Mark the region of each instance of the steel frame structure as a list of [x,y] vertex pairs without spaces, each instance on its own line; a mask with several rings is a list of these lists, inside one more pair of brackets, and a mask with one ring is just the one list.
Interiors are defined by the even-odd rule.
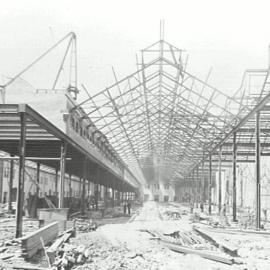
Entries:
[[251,107],[245,106],[234,97],[230,97],[187,71],[187,53],[162,39],[141,51],[141,61],[137,62],[138,70],[121,80],[117,80],[113,85],[79,103],[77,107],[82,107],[93,122],[106,136],[123,159],[128,163],[140,162],[141,158],[150,155],[154,155],[161,159],[164,166],[170,167],[170,177],[174,178],[178,174],[185,176],[191,171],[195,164],[200,162],[204,153],[214,149],[219,142],[233,129],[235,125],[241,122],[241,117],[251,111]]
[[[256,215],[257,227],[260,228],[260,156],[270,156],[269,146],[270,124],[270,69],[250,70],[245,72],[241,86],[234,96],[229,96],[208,83],[208,76],[205,81],[190,73],[187,66],[188,58],[186,52],[165,41],[162,33],[160,40],[141,50],[140,55],[137,59],[137,71],[118,81],[114,71],[115,83],[101,91],[91,96],[83,84],[82,88],[88,93],[88,98],[75,104],[71,111],[78,110],[83,111],[82,119],[89,118],[97,129],[120,156],[121,160],[129,165],[143,167],[144,157],[159,159],[158,166],[167,168],[167,178],[175,183],[185,183],[192,193],[196,202],[200,196],[209,202],[209,213],[211,213],[211,189],[214,178],[213,171],[219,170],[219,182],[222,168],[229,163],[233,170],[233,220],[237,221],[236,212],[237,203],[236,198],[236,162],[255,162],[256,168]],[[62,42],[68,39],[68,44],[51,90],[55,90],[62,69],[68,54],[72,55],[71,66],[75,71],[68,90],[74,93],[73,99],[77,99],[77,54],[76,35],[71,32],[53,46],[8,82],[1,86],[3,101],[6,87],[28,70]],[[219,211],[221,202],[219,193]],[[91,133],[91,129],[86,132]]]
[[[112,85],[79,103],[94,123],[105,135],[120,155],[128,164],[136,163],[143,168],[143,157],[156,157],[160,160],[159,167],[167,166],[167,178],[174,182],[187,182],[191,187],[195,177],[197,180],[196,185],[198,192],[204,200],[208,198],[209,206],[209,213],[211,213],[211,192],[213,176],[213,171],[216,170],[214,163],[218,161],[219,183],[221,179],[221,171],[225,164],[229,162],[233,170],[233,220],[237,221],[236,212],[237,203],[236,198],[236,162],[256,162],[256,193],[257,199],[256,208],[257,214],[256,219],[258,229],[260,225],[260,156],[269,156],[269,141],[270,129],[269,125],[270,109],[268,105],[270,98],[270,69],[254,70],[247,70],[244,74],[240,89],[232,97],[222,92],[208,83],[208,77],[205,82],[187,71],[187,53],[162,39],[141,51],[140,63],[137,57],[137,71],[122,79],[117,81]],[[221,211],[221,187],[219,193],[219,211]],[[199,197],[197,191],[193,194],[196,202]],[[206,185],[208,189],[208,196],[204,193]],[[208,162],[208,171],[204,166]],[[253,85],[252,81],[257,81]]]

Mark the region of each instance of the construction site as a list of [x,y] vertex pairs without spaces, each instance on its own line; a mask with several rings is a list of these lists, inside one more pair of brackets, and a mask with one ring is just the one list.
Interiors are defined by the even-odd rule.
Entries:
[[[270,60],[265,60],[266,66],[252,68],[252,57],[248,64],[251,68],[244,70],[237,89],[223,91],[210,81],[211,69],[205,78],[196,73],[190,64],[188,49],[172,43],[165,36],[165,22],[162,18],[158,28],[158,38],[133,52],[136,56],[133,66],[125,67],[128,72],[123,76],[118,74],[115,67],[110,67],[112,82],[102,81],[102,87],[93,90],[95,84],[85,83],[86,77],[80,75],[81,70],[80,63],[88,61],[85,52],[80,52],[80,41],[88,39],[71,31],[62,36],[54,37],[50,46],[36,54],[37,41],[27,41],[25,47],[32,51],[30,61],[18,60],[18,66],[6,65],[7,70],[0,86],[0,269],[64,270],[69,269],[95,269],[99,270],[124,269],[172,270],[179,269],[218,269],[253,270],[270,269]],[[0,43],[0,55],[7,45]],[[264,44],[266,50],[270,59],[270,46]],[[93,53],[102,56],[102,49]],[[106,73],[105,68],[101,66],[101,73]],[[122,62],[125,57],[118,54]],[[90,81],[95,74],[92,70]]]

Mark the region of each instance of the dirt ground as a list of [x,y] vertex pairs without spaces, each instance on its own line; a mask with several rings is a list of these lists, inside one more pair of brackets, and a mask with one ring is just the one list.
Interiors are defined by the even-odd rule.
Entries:
[[72,240],[72,244],[78,245],[83,244],[90,248],[92,252],[91,260],[83,265],[74,269],[147,269],[152,270],[190,269],[270,269],[270,268],[257,268],[252,266],[242,265],[234,265],[230,266],[205,259],[195,255],[186,255],[174,252],[165,247],[162,243],[147,232],[147,230],[156,231],[163,234],[169,234],[179,230],[188,231],[192,231],[192,225],[189,219],[189,215],[183,215],[180,220],[172,220],[166,217],[166,212],[171,211],[179,211],[179,205],[159,204],[152,202],[146,202],[142,209],[138,210],[127,223],[119,224],[108,224],[100,227],[94,232],[80,235],[75,239]]
[[[152,201],[144,203],[143,207],[139,208],[133,212],[131,217],[121,217],[109,220],[107,225],[105,221],[100,223],[96,231],[88,232],[78,232],[76,238],[70,239],[70,245],[77,247],[83,245],[90,250],[90,257],[81,265],[76,265],[71,269],[95,269],[99,270],[124,269],[170,270],[181,269],[210,269],[255,270],[270,269],[270,236],[265,235],[233,233],[226,233],[226,230],[219,232],[219,237],[238,247],[238,252],[244,264],[238,264],[228,265],[202,258],[196,255],[187,255],[172,251],[163,244],[154,234],[164,235],[173,242],[177,244],[177,239],[170,237],[176,232],[191,234],[197,238],[200,244],[196,244],[196,249],[205,250],[208,252],[218,252],[224,257],[228,256],[224,252],[207,241],[199,235],[194,235],[193,225],[202,227],[206,226],[199,222],[194,222],[188,208],[177,203],[157,203]],[[18,252],[19,258],[18,244],[11,242],[14,235],[15,219],[6,220],[0,220],[0,244],[5,247],[8,242],[8,250]],[[25,233],[37,229],[37,221],[25,220]],[[31,263],[44,267],[46,264],[46,260],[43,256],[35,258]],[[11,258],[7,263],[16,260],[16,258]]]

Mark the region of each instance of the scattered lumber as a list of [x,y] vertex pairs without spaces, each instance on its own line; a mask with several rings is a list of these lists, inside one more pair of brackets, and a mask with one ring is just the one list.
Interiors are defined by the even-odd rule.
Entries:
[[17,264],[11,264],[4,262],[0,260],[0,269],[10,270],[14,269],[21,270],[49,270],[49,268],[44,268],[28,264],[23,263]]
[[40,240],[41,236],[43,240],[45,245],[54,240],[58,235],[58,222],[54,222],[40,229],[25,236],[21,239],[22,252],[22,256],[25,258],[31,258],[38,250],[42,249],[42,244]]
[[24,270],[48,270],[48,268],[38,267],[39,266],[24,265],[10,265],[10,266],[12,269],[16,269],[21,270],[19,269]]
[[81,214],[81,211],[77,211],[79,212],[75,212],[73,213],[69,216],[71,219]]
[[166,246],[173,251],[181,253],[189,254],[193,254],[198,255],[204,258],[218,262],[226,264],[231,265],[235,263],[241,263],[238,261],[234,260],[234,258],[229,258],[222,256],[218,254],[213,254],[212,252],[210,253],[206,251],[192,249],[192,248],[185,247],[178,245],[162,241],[165,245]]
[[235,246],[230,243],[228,243],[210,233],[210,232],[205,231],[205,230],[194,227],[193,228],[194,230],[199,233],[202,237],[211,242],[216,246],[220,248],[220,247],[227,253],[232,256],[238,256],[238,247]]
[[270,236],[270,231],[266,231],[260,230],[262,231],[252,230],[237,229],[229,228],[222,229],[214,228],[206,228],[203,230],[205,230],[217,233],[221,233],[238,234],[256,234],[264,236]]
[[3,253],[5,254],[0,254],[0,260],[6,260],[11,258],[15,256],[14,255],[13,253]]
[[72,232],[71,232],[63,234],[60,238],[59,238],[48,248],[46,252],[49,258],[51,264],[53,264],[55,260],[57,253],[57,252],[62,245],[63,243],[67,242],[70,237],[72,236]]

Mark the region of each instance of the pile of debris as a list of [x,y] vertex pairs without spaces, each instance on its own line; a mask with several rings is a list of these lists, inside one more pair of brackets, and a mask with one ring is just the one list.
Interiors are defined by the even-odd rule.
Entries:
[[164,212],[163,215],[165,218],[165,219],[170,220],[177,220],[181,219],[181,214],[179,212],[175,211],[172,211],[168,210]]
[[55,260],[52,264],[52,270],[63,270],[70,269],[75,265],[80,265],[85,263],[86,262],[91,262],[91,252],[89,248],[87,248],[83,245],[81,245],[77,247],[74,245],[66,243],[64,243],[57,251],[56,255]]
[[122,207],[116,207],[112,208],[108,208],[104,210],[104,216],[102,217],[107,218],[116,218],[125,216],[129,216],[129,215],[124,213]]
[[175,232],[168,234],[164,234],[164,236],[168,236],[172,238],[173,239],[167,238],[166,239],[166,240],[170,239],[170,242],[181,245],[186,246],[192,247],[200,249],[207,249],[211,248],[208,244],[203,238],[198,236],[197,234],[192,231],[175,231]]
[[86,232],[95,231],[97,228],[98,227],[96,222],[95,222],[91,219],[86,220],[84,219],[76,219],[76,230],[82,232]]
[[[0,204],[0,217],[3,218],[10,218],[15,217],[15,215],[10,213],[8,210],[8,205],[7,203],[5,204]],[[15,209],[16,205],[15,206],[13,202],[12,204],[12,209]]]

